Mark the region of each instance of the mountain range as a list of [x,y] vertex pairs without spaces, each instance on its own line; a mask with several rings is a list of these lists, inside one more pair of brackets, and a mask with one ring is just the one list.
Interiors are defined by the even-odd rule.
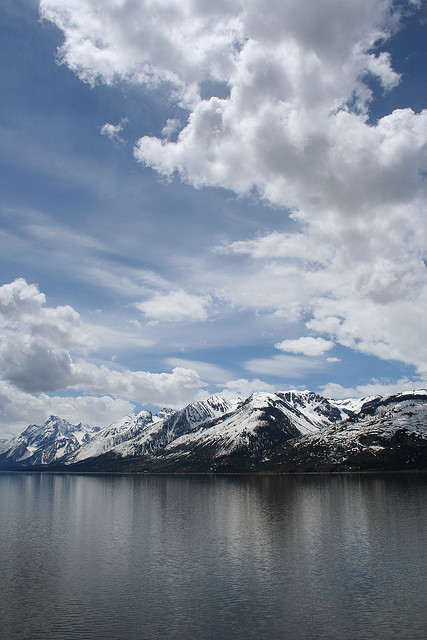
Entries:
[[150,472],[176,473],[195,472],[315,472],[381,470],[419,470],[427,468],[427,389],[391,395],[340,401],[328,399],[310,391],[291,391],[271,393],[257,392],[245,399],[228,400],[216,395],[189,405],[181,410],[163,409],[155,415],[146,410],[129,415],[103,429],[81,425],[73,425],[53,415],[42,426],[32,425],[0,447],[0,469],[45,469],[69,471]]

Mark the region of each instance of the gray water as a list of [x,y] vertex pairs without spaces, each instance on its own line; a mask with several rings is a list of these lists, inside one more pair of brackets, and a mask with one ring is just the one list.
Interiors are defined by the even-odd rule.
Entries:
[[140,640],[161,638],[187,640],[281,639],[300,640],[414,640],[427,638],[426,528],[427,480],[424,475],[344,476],[132,476],[5,473],[0,475],[0,637],[9,640]]

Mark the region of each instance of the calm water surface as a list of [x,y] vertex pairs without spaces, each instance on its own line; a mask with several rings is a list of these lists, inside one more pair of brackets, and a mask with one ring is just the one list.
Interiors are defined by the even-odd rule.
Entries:
[[107,476],[1,473],[0,484],[0,636],[6,640],[147,640],[161,638],[185,640],[283,639],[296,640],[423,640],[427,639],[426,527],[427,477],[419,475],[351,476],[293,476],[271,477],[229,476]]

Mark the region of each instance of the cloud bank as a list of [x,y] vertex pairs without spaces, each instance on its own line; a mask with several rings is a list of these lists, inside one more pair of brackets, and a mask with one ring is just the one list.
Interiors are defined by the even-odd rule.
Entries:
[[[3,424],[10,430],[27,419],[44,419],[53,412],[70,419],[104,425],[130,411],[136,403],[166,405],[178,408],[204,395],[204,384],[195,370],[183,367],[176,367],[170,372],[153,373],[146,371],[116,370],[90,361],[90,353],[99,347],[99,343],[88,326],[82,321],[78,313],[70,306],[50,307],[46,305],[46,297],[35,284],[29,284],[21,278],[0,287],[0,409]],[[68,390],[74,394],[62,394]],[[58,392],[62,395],[52,395]]]

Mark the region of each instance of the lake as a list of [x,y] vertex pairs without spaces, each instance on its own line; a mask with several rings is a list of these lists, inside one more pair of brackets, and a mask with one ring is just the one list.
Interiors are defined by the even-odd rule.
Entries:
[[283,640],[425,640],[427,636],[426,524],[427,478],[423,474],[357,475],[236,476],[96,475],[22,473],[0,473],[0,636],[6,640],[150,640],[160,638],[182,640]]

